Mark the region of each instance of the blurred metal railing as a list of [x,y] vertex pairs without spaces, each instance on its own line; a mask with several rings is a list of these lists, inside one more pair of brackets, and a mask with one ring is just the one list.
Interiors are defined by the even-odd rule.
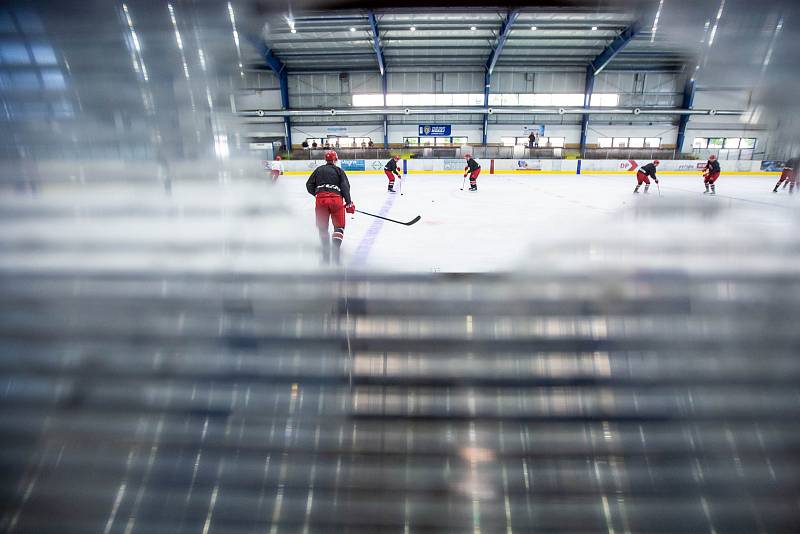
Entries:
[[[601,234],[589,228],[534,254],[530,272],[499,274],[415,275],[263,270],[293,252],[298,244],[282,232],[237,233],[234,240],[208,233],[208,226],[272,227],[283,211],[260,203],[274,195],[250,195],[223,210],[195,203],[202,190],[195,190],[172,212],[145,194],[104,196],[104,203],[82,206],[47,200],[10,203],[0,243],[4,255],[0,283],[0,403],[1,531],[46,533],[122,532],[380,532],[800,532],[798,509],[800,342],[800,286],[797,233],[780,233],[765,241],[761,234],[730,230],[724,203],[644,203],[613,218],[620,226]],[[176,230],[105,240],[99,230],[122,219],[138,230],[155,221]],[[233,252],[237,261],[228,269],[188,270],[202,260]],[[55,233],[76,216],[95,233]],[[262,270],[241,271],[246,255],[262,254]],[[701,225],[704,231],[673,238],[679,229]],[[192,242],[184,242],[186,228],[201,228]],[[184,270],[163,268],[172,257]]]

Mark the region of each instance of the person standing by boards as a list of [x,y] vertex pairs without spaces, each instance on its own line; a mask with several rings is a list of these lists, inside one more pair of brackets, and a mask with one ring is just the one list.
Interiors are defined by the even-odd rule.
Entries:
[[[322,247],[322,257],[323,263],[329,263],[340,264],[340,253],[346,221],[345,213],[355,213],[355,208],[350,195],[350,185],[346,172],[335,164],[338,159],[336,151],[328,151],[325,155],[325,164],[316,168],[310,176],[306,184],[307,191],[316,198],[315,209],[316,222]],[[333,235],[328,234],[328,224],[329,218],[333,224]]]
[[704,194],[708,194],[715,195],[715,183],[721,173],[721,168],[716,156],[717,155],[711,154],[708,159],[707,163],[703,169],[703,173],[705,189]]
[[633,192],[634,193],[639,193],[639,189],[643,182],[645,184],[644,193],[648,193],[651,177],[657,185],[659,182],[656,175],[656,167],[660,164],[660,160],[654,160],[653,162],[640,167],[637,173],[637,184]]
[[402,177],[398,169],[397,163],[400,159],[400,155],[395,155],[387,162],[384,168],[385,175],[386,175],[389,181],[388,186],[388,192],[395,192],[393,186],[394,188],[395,177],[400,178]]
[[282,159],[280,155],[277,155],[274,161],[270,164],[272,182],[276,183],[278,179],[284,172],[283,166],[281,162]]
[[473,192],[477,192],[477,179],[481,171],[480,165],[475,161],[470,153],[464,155],[466,162],[464,176],[465,178],[469,175],[470,186],[469,191]]

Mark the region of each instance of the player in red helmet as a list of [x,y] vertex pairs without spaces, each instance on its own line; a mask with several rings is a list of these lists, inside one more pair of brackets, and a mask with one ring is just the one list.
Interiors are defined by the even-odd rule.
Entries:
[[720,165],[715,154],[711,154],[708,159],[707,163],[703,169],[703,173],[705,189],[704,194],[715,194],[715,181],[719,178],[721,171]]
[[637,184],[633,192],[634,193],[639,193],[639,189],[643,182],[645,184],[644,193],[648,193],[650,182],[650,177],[652,177],[653,181],[658,184],[659,182],[656,175],[656,167],[660,164],[660,160],[654,160],[653,162],[640,167],[637,173]]
[[[350,185],[345,171],[334,164],[339,159],[335,151],[327,151],[325,155],[326,164],[315,169],[306,183],[307,191],[316,198],[315,212],[316,216],[316,222],[322,247],[323,262],[328,263],[332,261],[336,264],[340,264],[340,253],[346,221],[345,213],[355,213],[355,208],[350,195]],[[334,223],[333,235],[328,234],[328,224],[329,218]]]
[[284,173],[283,165],[281,162],[281,156],[277,155],[271,165],[270,165],[272,181],[273,183],[277,182],[279,176]]
[[481,171],[480,165],[475,161],[470,153],[466,153],[464,157],[466,161],[464,176],[465,178],[469,173],[470,186],[469,191],[476,192],[477,190],[477,179]]
[[395,181],[395,176],[400,179],[401,175],[398,169],[397,163],[400,159],[400,155],[395,155],[387,162],[384,168],[385,175],[386,175],[389,181],[388,188],[388,192],[394,192],[393,186]]

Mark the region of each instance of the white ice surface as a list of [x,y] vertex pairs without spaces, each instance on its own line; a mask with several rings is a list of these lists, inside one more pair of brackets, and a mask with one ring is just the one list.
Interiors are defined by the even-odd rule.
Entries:
[[[614,254],[600,244],[636,241],[638,251],[620,250],[618,257],[645,256],[652,267],[666,267],[675,257],[662,253],[678,242],[701,260],[710,240],[741,261],[764,261],[757,253],[750,259],[746,251],[765,242],[778,241],[796,232],[800,195],[772,194],[775,176],[721,176],[715,197],[705,197],[700,176],[663,175],[660,198],[654,184],[648,196],[631,194],[636,180],[628,175],[561,175],[527,174],[481,175],[477,194],[461,190],[462,176],[423,174],[402,177],[396,194],[386,192],[386,178],[378,175],[351,175],[352,197],[359,209],[407,221],[420,214],[423,220],[410,227],[380,221],[362,214],[348,215],[343,252],[344,263],[355,269],[410,272],[474,272],[534,268],[544,263],[541,251],[567,246],[568,250],[559,256],[557,269],[568,268],[573,253],[577,267],[588,255],[612,262]],[[0,192],[0,210],[4,211],[0,231],[0,269],[77,269],[262,272],[319,270],[313,199],[305,190],[303,176],[283,176],[274,188],[264,178],[222,184],[207,182],[176,182],[172,196],[166,196],[158,184],[44,184],[34,196],[7,190]]]

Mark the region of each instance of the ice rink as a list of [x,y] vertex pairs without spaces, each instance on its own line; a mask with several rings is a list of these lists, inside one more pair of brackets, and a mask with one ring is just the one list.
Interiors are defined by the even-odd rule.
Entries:
[[[772,194],[775,175],[723,175],[717,183],[717,196],[704,195],[700,175],[663,175],[660,195],[654,184],[648,195],[631,193],[636,182],[631,174],[601,175],[494,174],[480,176],[477,194],[461,190],[462,175],[410,174],[399,180],[396,194],[387,193],[383,175],[350,175],[353,199],[358,209],[405,221],[420,214],[422,220],[409,228],[356,213],[348,216],[342,260],[349,269],[421,273],[442,272],[489,272],[545,268],[545,253],[558,248],[560,264],[546,264],[559,270],[572,268],[563,248],[576,243],[584,257],[610,243],[633,242],[651,247],[639,259],[658,267],[659,250],[695,243],[694,253],[701,253],[704,243],[712,242],[738,248],[768,242],[778,245],[795,234],[800,199],[784,190]],[[267,178],[237,178],[224,182],[176,182],[168,196],[160,183],[40,184],[34,194],[5,189],[0,204],[3,217],[1,267],[6,269],[161,270],[176,272],[230,271],[251,273],[320,270],[312,198],[304,189],[305,175],[284,175],[274,187]],[[748,262],[747,254],[736,262]]]

